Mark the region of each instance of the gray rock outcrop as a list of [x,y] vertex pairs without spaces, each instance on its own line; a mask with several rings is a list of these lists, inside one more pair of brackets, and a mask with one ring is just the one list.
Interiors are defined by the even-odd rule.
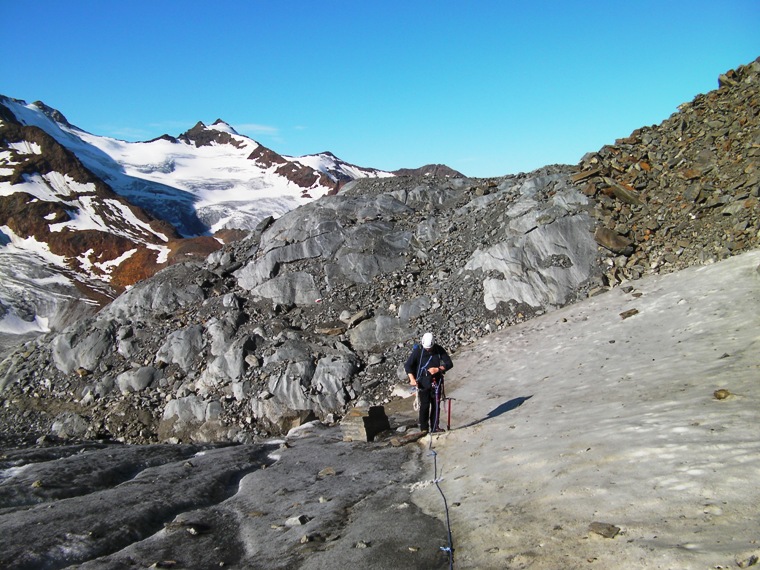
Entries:
[[[115,399],[144,412],[114,437],[141,441],[145,432],[158,439],[176,441],[244,440],[254,433],[280,433],[310,418],[338,418],[357,397],[379,404],[390,396],[398,365],[413,340],[430,328],[452,350],[488,331],[557,307],[600,284],[589,199],[577,191],[570,178],[571,167],[549,167],[533,174],[513,176],[484,183],[466,179],[389,179],[349,184],[342,194],[315,201],[262,226],[247,239],[212,254],[205,263],[174,265],[137,285],[93,318],[36,343],[34,362],[50,361],[55,366],[42,368],[30,361],[6,361],[5,379],[18,374],[17,364],[52,387],[68,382],[82,416],[91,419],[90,435],[102,434],[116,417]],[[41,397],[58,399],[54,389]]]

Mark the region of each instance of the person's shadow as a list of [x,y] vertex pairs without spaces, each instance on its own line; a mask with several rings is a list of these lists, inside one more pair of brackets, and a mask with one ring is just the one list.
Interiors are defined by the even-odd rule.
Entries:
[[532,395],[525,397],[518,397],[501,404],[488,413],[486,417],[463,426],[460,426],[463,428],[472,427],[490,419],[492,419],[517,408],[532,397]]

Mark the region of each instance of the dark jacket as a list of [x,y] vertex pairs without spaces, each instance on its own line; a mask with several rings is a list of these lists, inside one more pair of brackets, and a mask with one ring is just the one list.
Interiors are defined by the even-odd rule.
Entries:
[[436,374],[435,376],[431,376],[428,371],[429,368],[443,366],[446,372],[453,367],[453,363],[450,357],[445,350],[441,346],[434,344],[429,351],[416,344],[405,364],[405,370],[407,374],[411,373],[415,375],[419,387],[423,389],[427,389],[431,388],[433,381],[440,382],[443,378],[443,373]]

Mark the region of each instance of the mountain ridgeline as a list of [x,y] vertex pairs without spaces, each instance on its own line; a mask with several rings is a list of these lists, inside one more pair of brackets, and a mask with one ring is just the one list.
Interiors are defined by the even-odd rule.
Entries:
[[[334,423],[352,406],[386,403],[404,377],[400,367],[413,341],[430,329],[452,352],[484,335],[645,276],[716,261],[760,245],[760,60],[721,75],[718,90],[694,98],[661,124],[640,129],[582,158],[577,166],[550,165],[531,173],[484,179],[424,174],[364,177],[341,183],[339,192],[305,202],[277,217],[260,217],[244,238],[227,243],[202,259],[173,264],[136,284],[93,316],[24,344],[0,364],[3,428],[8,436],[53,434],[59,437],[116,439],[129,442],[249,441],[255,437],[282,433],[312,418]],[[261,150],[256,159],[276,169],[284,166]]]

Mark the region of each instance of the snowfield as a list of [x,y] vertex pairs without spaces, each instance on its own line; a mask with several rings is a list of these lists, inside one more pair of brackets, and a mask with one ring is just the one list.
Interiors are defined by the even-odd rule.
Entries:
[[[760,250],[718,263],[630,283],[631,289],[620,288],[489,336],[454,356],[455,367],[447,378],[448,395],[453,398],[452,431],[432,441],[450,510],[457,568],[616,568],[698,569],[747,567],[757,562],[760,549]],[[415,493],[416,501],[428,512],[443,516],[440,496],[432,485]],[[611,529],[612,539],[589,529],[595,523],[594,529]]]

